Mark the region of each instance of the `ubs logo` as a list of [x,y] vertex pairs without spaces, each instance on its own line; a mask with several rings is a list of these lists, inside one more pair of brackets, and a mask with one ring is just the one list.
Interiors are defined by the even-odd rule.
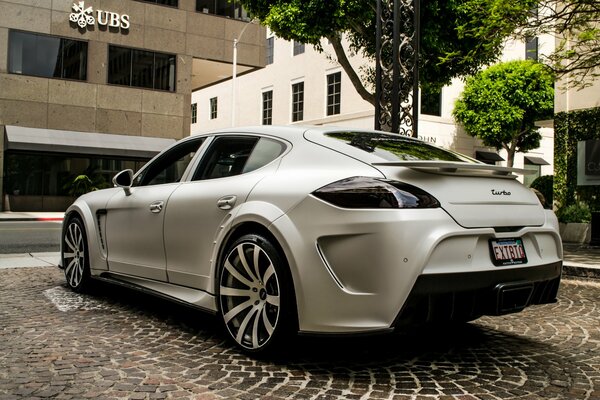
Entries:
[[500,195],[506,196],[510,196],[511,194],[511,192],[504,190],[500,191],[494,190],[496,189],[491,189],[491,191],[492,195],[497,196],[502,196]]
[[90,25],[94,26],[97,20],[98,26],[107,26],[113,28],[129,29],[130,26],[129,15],[100,10],[96,10],[95,15],[92,7],[85,7],[85,1],[79,1],[78,3],[74,3],[72,7],[72,12],[69,17],[70,21],[77,24],[80,28],[84,29]]

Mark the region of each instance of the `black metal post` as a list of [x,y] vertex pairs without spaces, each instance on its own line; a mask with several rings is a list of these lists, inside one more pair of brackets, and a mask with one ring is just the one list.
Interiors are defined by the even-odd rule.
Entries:
[[381,38],[382,32],[382,7],[381,0],[377,0],[376,21],[376,91],[376,95],[374,124],[375,124],[374,128],[377,130],[381,130],[381,120],[380,116],[381,112],[381,101],[380,101],[382,94],[382,79],[381,56],[382,36]]
[[413,71],[413,94],[412,103],[413,125],[412,136],[418,139],[419,111],[419,78],[420,80],[419,71],[420,38],[420,0],[413,0],[414,12],[414,42],[413,46],[415,51]]
[[418,113],[419,85],[418,65],[420,34],[420,7],[419,0],[377,0],[376,25],[376,75],[375,79],[376,93],[375,116],[375,129],[381,129],[409,136],[418,136]]

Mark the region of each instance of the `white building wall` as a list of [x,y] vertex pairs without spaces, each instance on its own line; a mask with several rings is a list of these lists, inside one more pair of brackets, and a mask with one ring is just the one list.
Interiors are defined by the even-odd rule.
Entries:
[[[273,125],[292,125],[292,100],[291,87],[293,83],[304,81],[304,120],[296,123],[310,125],[331,125],[361,129],[372,129],[374,125],[374,107],[359,96],[348,77],[336,61],[333,49],[326,41],[321,42],[324,50],[321,54],[307,44],[304,53],[294,56],[292,42],[276,38],[274,42],[274,62],[263,69],[237,77],[236,122],[231,120],[232,84],[231,80],[196,91],[192,95],[192,103],[198,103],[198,120],[191,128],[192,135],[216,129],[234,126],[260,125],[262,120],[262,91],[273,90]],[[454,79],[450,85],[443,88],[441,116],[421,115],[419,119],[419,135],[422,140],[474,157],[477,150],[496,151],[482,145],[480,141],[466,134],[454,121],[452,115],[455,100],[463,90],[464,84],[461,79]],[[326,116],[327,75],[338,71],[342,73],[341,84],[341,114],[332,116]],[[542,175],[553,174],[553,128],[542,128],[541,132],[543,137],[540,148],[527,154],[542,158],[551,164],[541,168]],[[501,59],[505,61],[525,58],[525,43],[518,41],[508,40]],[[543,54],[553,51],[554,39],[548,36],[539,38],[538,53]],[[213,97],[218,97],[218,118],[209,120],[209,99]],[[357,71],[366,61],[358,56],[349,58]],[[515,157],[514,167],[523,167],[525,155],[518,153]],[[500,155],[506,160],[506,151],[499,151]]]

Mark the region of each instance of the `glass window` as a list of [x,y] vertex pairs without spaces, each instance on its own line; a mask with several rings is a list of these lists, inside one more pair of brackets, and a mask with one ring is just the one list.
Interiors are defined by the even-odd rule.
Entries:
[[303,120],[304,96],[304,82],[300,82],[292,85],[292,122],[300,121]]
[[293,41],[293,55],[295,56],[301,54],[305,52],[305,44],[297,41]]
[[274,61],[274,37],[270,37],[266,39],[266,65],[272,64]]
[[216,119],[218,115],[218,101],[217,97],[216,97],[209,99],[209,107],[210,107],[209,111],[210,115],[210,119]]
[[273,96],[273,91],[269,90],[262,93],[262,125],[272,125],[272,118]]
[[421,98],[421,114],[431,115],[436,116],[442,116],[442,93],[441,89],[431,89],[429,90],[423,90]]
[[193,103],[191,106],[191,123],[193,124],[197,123],[197,103]]
[[242,6],[239,0],[196,0],[196,11],[209,14],[213,14],[231,18],[249,21],[250,19],[247,12]]
[[282,143],[275,140],[265,138],[261,138],[255,146],[244,167],[242,173],[250,172],[266,165],[283,153],[285,147]]
[[169,6],[174,7],[178,7],[178,0],[140,0],[140,1],[158,4],[161,5]]
[[52,78],[87,80],[87,42],[16,31],[11,31],[9,37],[9,72],[17,74],[29,75]]
[[199,139],[186,141],[176,145],[146,166],[142,172],[134,179],[134,186],[146,186],[150,185],[174,183],[180,181],[187,167],[198,149],[205,139],[200,137]]
[[526,175],[523,175],[523,183],[525,186],[530,187],[534,180],[540,176],[541,176],[541,167],[542,166],[529,163],[525,159],[524,168],[526,170],[534,171],[534,173]]
[[213,142],[207,151],[194,175],[193,180],[215,179],[216,178],[227,177],[241,174],[258,140],[258,137],[218,137]]
[[175,91],[175,56],[166,54],[109,45],[109,54],[108,83],[113,84],[162,90]]
[[525,58],[527,59],[538,60],[538,39],[539,38],[536,37],[532,38],[528,38],[526,41],[526,51]]
[[333,115],[340,114],[341,96],[341,72],[338,72],[327,75],[327,116]]
[[139,50],[132,49],[131,52],[132,59],[131,82],[131,86],[147,88],[154,88],[154,53],[149,51]]
[[[344,144],[375,155],[382,159],[389,161],[412,161],[416,160],[435,161],[457,161],[474,163],[474,160],[465,156],[411,138],[405,137],[395,134],[386,134],[371,132],[336,132],[324,134],[326,137],[336,139]],[[338,149],[344,152],[344,145]]]
[[8,151],[5,158],[5,183],[4,188],[6,194],[18,196],[71,196],[74,187],[73,182],[78,175],[85,175],[90,179],[91,187],[99,189],[112,187],[111,181],[113,176],[120,171],[129,168],[136,171],[148,160],[112,158],[97,156],[82,157],[80,156],[42,153],[14,152]]

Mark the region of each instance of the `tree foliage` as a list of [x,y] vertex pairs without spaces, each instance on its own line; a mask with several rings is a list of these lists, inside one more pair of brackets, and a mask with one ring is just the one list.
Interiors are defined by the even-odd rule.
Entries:
[[[473,74],[483,66],[496,61],[501,53],[504,42],[516,29],[526,23],[529,9],[536,4],[538,0],[421,0],[421,37],[420,68],[421,86],[439,88],[450,83],[452,78]],[[294,40],[320,47],[321,39],[326,37],[331,43],[338,61],[345,71],[361,97],[374,105],[372,68],[362,75],[353,69],[349,61],[347,51],[342,45],[342,33],[349,40],[351,53],[357,53],[373,61],[375,57],[376,0],[240,0],[245,8],[280,37],[289,40]]]
[[539,147],[541,136],[535,121],[546,119],[552,116],[554,93],[552,75],[545,66],[530,60],[519,60],[494,65],[467,79],[463,93],[456,101],[453,114],[456,120],[463,125],[469,135],[480,138],[486,146],[492,146],[498,149],[504,148],[508,153],[507,165],[512,167],[515,153],[527,151]]
[[522,32],[524,36],[532,37],[544,34],[550,34],[559,38],[555,51],[544,59],[553,70],[557,76],[566,76],[571,78],[571,84],[576,87],[583,87],[589,84],[592,78],[600,77],[600,0],[562,0],[558,2],[554,0],[541,0],[537,8],[537,15],[529,20]]

